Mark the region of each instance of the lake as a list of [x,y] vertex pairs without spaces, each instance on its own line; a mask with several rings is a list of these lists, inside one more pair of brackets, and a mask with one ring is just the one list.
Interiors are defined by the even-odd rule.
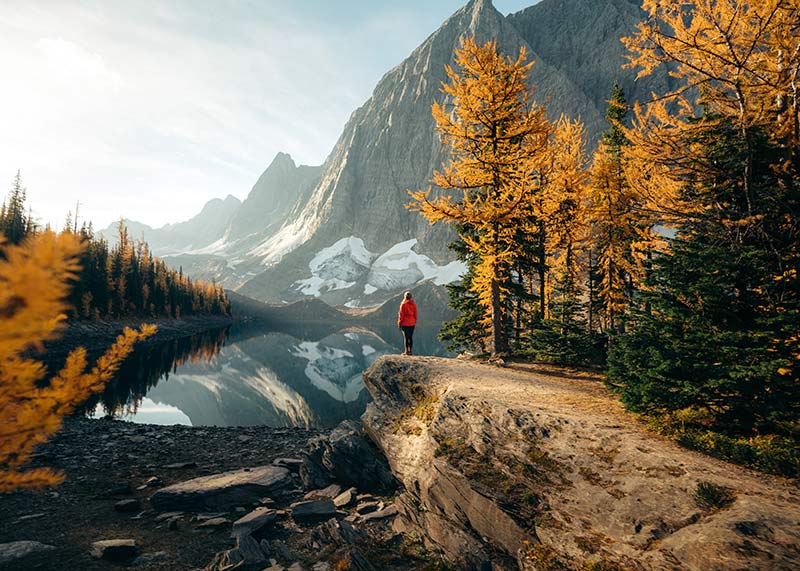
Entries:
[[[241,324],[136,350],[102,393],[94,397],[85,407],[96,416],[112,414],[122,419],[141,423],[204,426],[244,426],[265,425],[277,427],[331,428],[346,419],[359,418],[370,399],[360,374],[381,355],[403,352],[401,333],[393,326],[360,326],[341,329],[332,323],[300,323],[277,329],[255,324]],[[447,351],[437,338],[439,328],[427,326],[415,331],[415,353],[421,355],[447,355]]]

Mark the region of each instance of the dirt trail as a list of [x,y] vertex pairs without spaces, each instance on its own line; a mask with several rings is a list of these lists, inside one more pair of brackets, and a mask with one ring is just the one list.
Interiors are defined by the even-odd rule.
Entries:
[[800,482],[755,471],[684,448],[669,439],[648,431],[634,414],[626,412],[618,398],[606,388],[601,375],[582,371],[528,363],[514,363],[501,367],[470,361],[421,358],[431,369],[434,379],[447,385],[458,394],[503,405],[513,409],[553,413],[574,419],[581,424],[603,426],[614,430],[627,439],[635,439],[639,446],[650,448],[659,455],[681,455],[682,467],[695,469],[700,473],[737,482],[737,488],[742,490],[744,485],[748,491],[763,493],[767,496],[800,502]]

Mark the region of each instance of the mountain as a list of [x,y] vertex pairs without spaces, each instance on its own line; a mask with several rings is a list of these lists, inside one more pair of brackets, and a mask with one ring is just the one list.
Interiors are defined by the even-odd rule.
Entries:
[[509,21],[543,62],[558,68],[571,80],[591,102],[597,113],[582,114],[587,130],[590,143],[597,140],[606,127],[604,115],[613,82],[617,82],[624,88],[628,101],[645,101],[654,92],[662,93],[672,86],[672,79],[662,71],[636,81],[634,70],[621,68],[627,63],[626,50],[620,38],[634,34],[637,25],[644,17],[640,0],[546,0],[507,17]]
[[174,252],[164,258],[174,267],[181,266],[188,275],[208,279],[213,279],[229,287],[234,288],[264,271],[265,266],[280,259],[281,251],[262,251],[261,245],[277,232],[287,220],[295,219],[321,175],[322,167],[296,165],[289,154],[278,153],[253,187],[245,200],[234,211],[215,241],[202,247]]
[[[184,222],[169,224],[156,229],[144,224],[125,219],[124,222],[132,239],[144,238],[156,255],[172,254],[186,250],[202,248],[220,239],[228,226],[234,213],[238,211],[242,202],[231,194],[224,199],[215,198],[206,203],[199,214]],[[118,239],[118,224],[114,223],[98,233],[103,236],[112,244],[116,243]]]
[[472,35],[480,42],[495,39],[501,52],[514,56],[524,46],[535,63],[530,76],[538,100],[544,103],[554,119],[562,114],[583,119],[587,127],[588,145],[592,149],[605,126],[603,117],[613,81],[623,84],[632,102],[670,84],[666,72],[635,82],[635,71],[621,68],[626,58],[620,38],[632,34],[644,14],[633,0],[546,0],[507,17],[499,13],[489,0],[473,0],[454,13],[407,58],[380,79],[370,99],[352,114],[326,162],[318,167],[296,166],[289,156],[279,152],[217,239],[201,247],[174,249],[168,261],[193,276],[213,278],[251,298],[279,303],[314,298],[353,308],[376,307],[401,291],[425,282],[440,285],[456,280],[464,269],[447,247],[455,235],[445,224],[430,226],[420,215],[407,211],[408,189],[427,188],[434,170],[447,160],[447,150],[439,140],[431,114],[432,101],[443,98],[440,87],[462,37]]
[[246,199],[230,221],[228,239],[232,243],[257,237],[262,239],[275,233],[286,219],[291,217],[295,208],[306,201],[322,173],[322,168],[303,165],[297,166],[289,154],[278,153],[269,166],[259,178]]
[[[447,247],[454,233],[445,225],[430,226],[423,218],[407,210],[407,189],[427,188],[433,172],[447,159],[447,152],[437,136],[430,108],[433,101],[441,97],[440,86],[446,80],[445,65],[450,64],[463,36],[474,35],[480,43],[495,38],[502,53],[515,54],[524,46],[536,63],[531,79],[539,88],[539,98],[561,102],[552,112],[593,118],[596,123],[601,113],[565,73],[540,59],[508,19],[498,12],[488,0],[473,0],[459,10],[406,59],[381,79],[369,100],[353,114],[325,165],[322,178],[302,212],[260,247],[261,254],[283,255],[280,262],[241,286],[241,293],[260,299],[294,299],[301,295],[318,295],[330,302],[355,306],[376,304],[398,291],[428,279],[440,284],[457,277],[464,266],[446,266],[452,256]],[[333,263],[327,265],[324,272],[315,271],[315,261],[327,248],[350,249],[338,258],[345,270],[337,272]],[[386,266],[373,266],[391,251],[397,261],[391,265],[392,279],[386,279]],[[302,245],[287,255],[282,249],[291,239],[302,238]],[[322,282],[329,286],[324,289],[308,286]],[[400,266],[404,254],[407,266]]]

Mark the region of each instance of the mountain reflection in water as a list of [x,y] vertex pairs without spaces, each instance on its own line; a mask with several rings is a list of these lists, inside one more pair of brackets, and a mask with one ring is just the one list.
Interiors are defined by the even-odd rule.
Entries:
[[[400,333],[393,327],[350,327],[340,330],[333,324],[300,324],[281,327],[280,331],[253,324],[238,324],[229,329],[209,331],[202,334],[141,349],[132,355],[103,393],[87,404],[87,409],[98,414],[112,414],[135,422],[224,426],[270,425],[330,428],[345,419],[360,417],[370,399],[361,376],[362,371],[381,355],[403,351]],[[426,327],[415,332],[415,353],[431,355],[447,354],[437,338],[438,327]]]

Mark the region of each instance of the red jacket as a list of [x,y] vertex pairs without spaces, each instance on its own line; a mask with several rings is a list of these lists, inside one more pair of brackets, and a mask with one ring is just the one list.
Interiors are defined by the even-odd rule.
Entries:
[[405,300],[401,303],[398,318],[398,326],[412,326],[416,325],[417,319],[417,307],[413,299],[409,300]]

